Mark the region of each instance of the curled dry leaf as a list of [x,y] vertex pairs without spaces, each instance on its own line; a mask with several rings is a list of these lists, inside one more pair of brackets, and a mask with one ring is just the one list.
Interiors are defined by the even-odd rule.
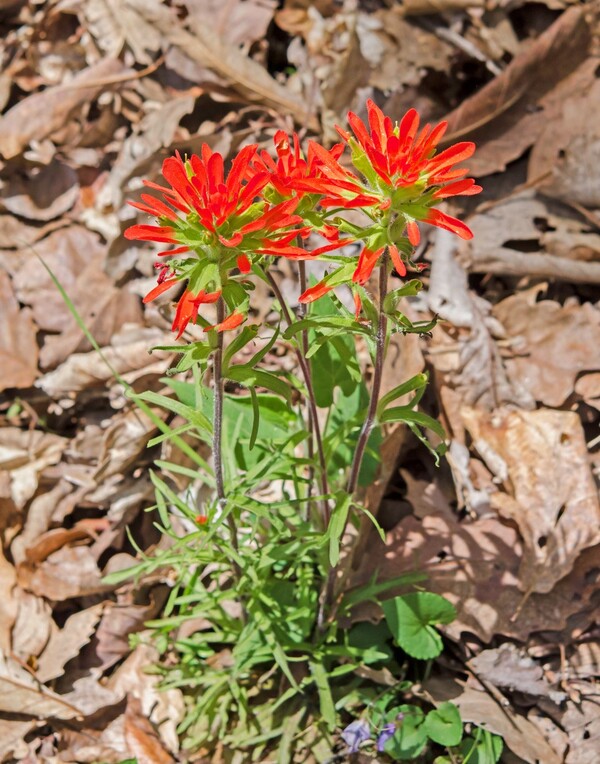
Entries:
[[38,93],[34,93],[18,103],[5,114],[0,122],[0,152],[7,160],[20,154],[33,139],[39,141],[65,125],[75,110],[93,100],[106,87],[104,80],[124,73],[128,71],[118,59],[105,58],[75,76],[68,84],[48,88]]
[[[139,298],[125,289],[117,289],[103,270],[105,251],[97,235],[76,224],[55,232],[37,244],[35,250],[54,274],[63,287],[97,342],[102,346],[109,344],[114,333],[127,323],[141,323],[142,312]],[[42,366],[46,368],[55,366],[70,356],[73,352],[86,350],[91,347],[47,271],[31,251],[24,251],[20,265],[15,276],[15,287],[20,300],[31,306],[39,327],[47,332],[40,356]]]
[[457,681],[446,679],[434,679],[426,681],[425,688],[437,702],[450,701],[458,707],[463,722],[471,722],[482,726],[487,730],[501,736],[508,748],[528,764],[562,764],[563,759],[550,745],[536,726],[526,718],[514,712],[508,703],[504,704],[484,691],[473,687],[461,687]]
[[33,495],[37,489],[40,474],[47,466],[57,464],[68,444],[68,440],[56,435],[35,430],[24,431],[16,427],[5,427],[0,432],[0,471],[5,470],[9,472],[11,497],[18,508],[22,508]]
[[561,406],[573,392],[577,376],[584,371],[600,371],[600,311],[589,303],[562,305],[549,299],[535,303],[535,290],[510,296],[494,307],[494,314],[502,323],[512,341],[514,353],[504,360],[511,378],[521,380],[536,400],[550,406]]
[[20,309],[14,294],[9,275],[0,268],[0,366],[2,370],[0,374],[0,391],[10,388],[25,388],[31,386],[37,375],[37,363],[39,354],[36,336],[37,329],[33,320],[31,311],[27,309]]
[[469,665],[476,673],[477,677],[497,687],[525,693],[529,695],[547,697],[554,703],[559,704],[567,698],[566,693],[555,690],[549,684],[545,677],[542,667],[535,662],[524,650],[518,648],[512,643],[505,643],[498,648],[483,651],[469,661]]
[[[491,304],[468,289],[467,274],[454,255],[457,246],[450,233],[440,230],[436,235],[432,264],[430,286],[427,297],[430,310],[445,320],[435,333],[429,348],[429,357],[437,372],[443,374],[445,383],[458,393],[461,399],[470,404],[491,410],[504,403],[513,403],[525,408],[533,408],[534,402],[520,381],[509,378],[495,340],[504,336],[504,328],[493,314]],[[449,416],[453,431],[458,436],[462,427]]]
[[62,629],[58,629],[53,621],[49,639],[37,662],[36,676],[40,682],[46,682],[62,675],[66,664],[78,655],[82,647],[90,641],[104,608],[103,602],[86,609],[76,612],[67,619]]
[[29,672],[13,659],[0,653],[0,711],[43,719],[53,718],[60,719],[72,719],[81,715],[79,709],[66,701],[60,696],[39,684]]
[[591,34],[591,27],[586,16],[587,8],[571,7],[559,16],[554,23],[531,44],[515,57],[503,72],[465,101],[448,116],[449,129],[446,139],[450,143],[460,136],[469,135],[477,142],[478,151],[469,163],[470,171],[477,177],[504,169],[509,162],[517,158],[536,141],[548,120],[543,111],[536,108],[539,100],[559,82],[568,76],[587,57]]
[[173,764],[173,759],[161,742],[148,719],[143,715],[140,700],[129,695],[125,715],[125,739],[132,754],[137,758],[138,764]]
[[31,169],[27,177],[19,175],[11,176],[9,180],[4,186],[0,194],[0,205],[13,214],[30,220],[46,222],[59,217],[71,209],[79,197],[80,190],[76,171],[59,160],[54,160],[45,167]]
[[473,409],[464,408],[463,418],[473,440],[474,447],[504,486],[506,492],[493,493],[489,501],[502,515],[516,523],[526,546],[520,570],[520,584],[524,591],[549,592],[559,580],[569,573],[581,551],[600,542],[600,504],[589,465],[587,448],[580,419],[575,412],[542,410],[534,411],[519,411],[499,410],[490,415]]
[[155,345],[172,343],[172,336],[154,328],[128,327],[113,337],[113,344],[103,349],[104,359],[94,352],[73,354],[55,370],[44,375],[35,384],[53,398],[58,398],[67,393],[101,385],[114,376],[106,361],[121,375],[146,370],[153,364],[158,364],[157,372],[165,367],[165,359],[169,357],[165,351],[155,351],[151,356],[147,349]]
[[100,571],[93,556],[88,547],[64,547],[53,553],[38,566],[22,563],[18,568],[18,576],[19,584],[27,590],[53,601],[60,601],[75,597],[85,596],[105,592],[111,588],[102,583]]

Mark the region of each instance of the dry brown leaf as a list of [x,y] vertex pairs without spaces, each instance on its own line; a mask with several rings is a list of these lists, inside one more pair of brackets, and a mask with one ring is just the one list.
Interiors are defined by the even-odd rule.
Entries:
[[536,110],[537,102],[558,83],[569,75],[587,57],[592,28],[587,19],[587,8],[571,7],[558,17],[555,22],[509,64],[503,72],[465,101],[448,116],[449,126],[446,142],[454,142],[456,138],[469,134],[477,142],[478,150],[469,163],[470,172],[477,176],[488,174],[505,168],[507,163],[517,158],[536,141],[547,121],[543,110]]
[[[137,62],[150,65],[152,59],[147,52],[157,53],[161,46],[161,35],[152,24],[147,21],[136,11],[141,4],[150,6],[149,0],[88,0],[79,7],[85,28],[96,41],[101,50],[111,57],[119,56],[125,43],[132,51]],[[167,13],[167,8],[160,9],[156,7],[155,12]],[[171,16],[171,23],[176,23],[175,18]]]
[[36,726],[36,722],[27,720],[4,719],[0,718],[0,761],[4,762],[13,754],[19,760],[25,759],[29,751],[29,746],[23,741],[28,732]]
[[536,400],[548,406],[561,406],[573,392],[576,378],[583,371],[596,371],[600,369],[600,311],[589,303],[562,305],[550,300],[536,301],[536,290],[512,295],[495,306],[493,312],[502,324],[512,341],[513,354],[504,360],[511,379],[520,380]]
[[292,114],[299,123],[316,127],[314,117],[307,111],[305,103],[290,90],[273,79],[263,67],[234,47],[225,43],[218,37],[204,23],[191,23],[191,32],[186,31],[180,24],[173,23],[172,15],[157,11],[157,7],[149,8],[145,6],[138,11],[144,14],[144,18],[158,29],[170,44],[178,47],[188,57],[227,79],[236,91],[252,102],[259,102],[277,110]]
[[599,57],[592,57],[568,80],[569,90],[552,93],[544,100],[546,118],[542,132],[533,146],[528,166],[528,180],[533,181],[545,177],[538,187],[548,196],[592,208],[600,208],[600,183],[595,169],[600,158],[600,131],[598,127],[600,116],[600,82],[597,78],[597,71],[600,61]]
[[499,701],[483,691],[470,687],[461,687],[457,681],[445,679],[430,679],[425,684],[425,688],[437,702],[450,701],[459,707],[462,722],[471,722],[501,736],[508,747],[518,756],[529,764],[562,764],[562,758],[550,745],[536,726],[524,717],[515,713],[509,705],[501,705]]
[[164,599],[162,596],[158,600],[154,600],[148,605],[143,605],[108,603],[96,632],[96,644],[95,652],[100,662],[100,667],[103,671],[112,666],[132,651],[129,645],[129,635],[141,631],[145,622],[156,616]]
[[24,431],[16,427],[5,427],[0,432],[0,472],[6,469],[10,474],[10,490],[12,499],[17,507],[22,508],[37,490],[40,473],[47,467],[57,463],[68,444],[68,440],[50,433],[46,433],[36,430]]
[[48,690],[36,681],[30,673],[14,660],[0,653],[0,711],[45,719],[51,718],[62,719],[70,719],[81,716],[79,709],[67,702],[60,696]]
[[81,611],[76,612],[67,619],[62,629],[58,629],[54,623],[48,642],[37,663],[36,676],[39,681],[46,682],[62,675],[66,664],[78,655],[82,647],[88,643],[94,633],[96,625],[100,619],[104,606],[103,602]]
[[0,650],[7,654],[12,648],[11,631],[16,618],[18,607],[18,590],[15,589],[17,580],[15,569],[6,559],[0,546]]
[[183,694],[178,688],[158,689],[158,676],[150,674],[147,668],[160,660],[156,647],[142,641],[118,668],[108,681],[108,686],[116,692],[136,698],[140,701],[142,714],[150,720],[157,730],[160,738],[169,750],[175,753],[179,750],[178,726],[185,716],[185,706]]
[[88,547],[64,547],[52,554],[38,566],[33,566],[23,562],[18,568],[18,581],[21,586],[37,595],[55,601],[60,601],[75,597],[101,593],[111,588],[102,583],[100,571],[93,556]]
[[20,175],[12,175],[0,191],[0,205],[9,212],[29,220],[46,222],[62,215],[72,208],[79,197],[80,190],[77,175],[74,169],[62,162],[55,160],[43,168],[33,167],[26,176]]
[[499,688],[506,688],[511,692],[518,691],[529,695],[547,697],[554,703],[559,704],[565,700],[567,696],[565,692],[557,691],[550,686],[541,667],[523,650],[518,648],[512,643],[505,643],[498,648],[483,651],[469,661],[469,667],[476,672],[477,677]]
[[524,540],[525,550],[519,576],[523,591],[549,592],[559,580],[569,573],[581,551],[600,542],[600,504],[589,465],[587,448],[580,419],[575,412],[546,410],[522,411],[497,410],[492,415],[465,407],[462,418],[473,439],[473,444],[490,469],[505,488],[506,493],[498,492],[491,495],[490,502],[502,515],[516,524]]
[[[173,336],[154,328],[146,328],[136,327],[124,329],[112,338],[112,345],[103,349],[103,356],[119,374],[126,375],[130,372],[138,372],[142,370],[148,374],[155,365],[157,374],[164,370],[166,360],[170,354],[158,350],[149,355],[149,349],[155,345],[172,344]],[[44,375],[35,384],[53,398],[59,398],[63,395],[97,386],[103,386],[112,376],[112,371],[96,352],[73,354],[55,370]]]
[[74,112],[83,105],[93,100],[106,86],[103,81],[116,75],[120,75],[128,71],[118,59],[104,58],[94,65],[77,74],[68,84],[51,87],[27,97],[19,102],[7,112],[0,121],[0,153],[8,160],[20,154],[33,138],[38,141],[64,126]]
[[[103,271],[105,251],[97,235],[76,224],[55,232],[37,244],[35,250],[59,280],[97,342],[102,346],[109,344],[113,334],[126,323],[141,324],[142,312],[139,298],[126,289],[116,287]],[[31,306],[39,327],[48,332],[40,356],[42,367],[54,367],[75,352],[89,349],[90,345],[48,273],[31,251],[24,251],[21,256],[21,264],[15,275],[15,287],[20,300]]]
[[36,657],[42,652],[50,637],[51,629],[54,624],[51,608],[46,601],[30,593],[19,590],[18,605],[18,610],[13,629],[12,654],[27,663],[32,657]]
[[[411,516],[404,519],[389,532],[384,545],[375,533],[371,535],[369,554],[364,556],[352,585],[359,585],[370,581],[377,572],[380,580],[387,580],[409,572],[419,571],[427,574],[427,590],[444,596],[454,604],[458,613],[456,620],[444,627],[444,632],[460,642],[464,632],[475,634],[484,642],[489,642],[496,633],[524,641],[534,631],[557,631],[566,627],[568,617],[582,610],[600,581],[600,570],[597,565],[599,546],[587,549],[579,557],[572,572],[564,578],[547,594],[534,594],[524,599],[518,576],[523,547],[515,529],[492,517],[460,522],[450,510],[443,513],[432,513],[420,521]],[[353,616],[354,620],[381,619],[381,610],[374,606],[359,606]],[[591,612],[588,622],[595,618]]]
[[142,715],[141,704],[138,699],[129,695],[125,715],[125,738],[132,755],[136,757],[139,764],[172,764],[173,759],[163,746],[149,721]]
[[10,388],[25,388],[30,386],[34,381],[37,375],[38,347],[36,339],[36,329],[30,309],[20,309],[14,294],[9,275],[0,268],[0,369],[0,391]]
[[[493,314],[491,304],[468,289],[468,276],[454,255],[457,245],[452,234],[440,230],[436,235],[432,261],[430,287],[427,294],[427,299],[430,310],[445,320],[433,334],[433,339],[428,348],[428,355],[437,372],[444,375],[445,384],[455,390],[464,402],[491,410],[504,403],[513,403],[525,408],[532,408],[535,403],[518,379],[509,379],[495,339],[504,337],[504,328]],[[449,418],[455,437],[460,437],[460,424]]]
[[[57,229],[68,225],[68,221],[61,219],[51,221],[43,225],[35,225],[24,221],[12,215],[0,215],[0,249],[23,248],[34,244],[51,232]],[[0,257],[8,257],[8,254],[0,252]]]

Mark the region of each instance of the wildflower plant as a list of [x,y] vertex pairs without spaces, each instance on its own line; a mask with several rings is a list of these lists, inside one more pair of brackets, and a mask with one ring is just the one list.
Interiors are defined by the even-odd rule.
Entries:
[[[428,712],[401,702],[408,690],[407,655],[424,661],[437,657],[443,646],[435,625],[451,621],[455,611],[445,599],[415,588],[422,574],[352,588],[350,572],[372,523],[383,533],[361,499],[361,491],[376,475],[383,426],[403,422],[438,458],[445,448],[441,425],[418,408],[428,377],[421,373],[380,395],[386,348],[393,332],[428,334],[436,321],[412,322],[399,308],[401,297],[417,295],[422,286],[413,256],[422,222],[471,238],[469,227],[438,208],[445,199],[482,190],[458,164],[472,155],[475,145],[466,142],[438,151],[446,123],[419,128],[419,117],[412,109],[396,124],[371,101],[367,102],[368,124],[349,113],[350,132],[339,128],[342,142],[329,149],[309,140],[305,154],[296,135],[277,130],[273,155],[251,144],[242,148],[226,170],[224,158],[205,145],[199,155],[169,157],[162,166],[165,185],[144,181],[149,191],[130,204],[156,220],[131,226],[125,237],[167,245],[159,254],[157,284],[144,298],[147,303],[166,294],[176,297],[172,328],[179,343],[167,347],[181,357],[165,379],[168,395],[148,391],[135,396],[140,403],[166,409],[179,423],[160,422],[161,433],[151,444],[170,443],[183,452],[183,460],[156,462],[161,471],[153,473],[160,530],[166,539],[161,549],[115,579],[170,567],[175,582],[162,618],[150,624],[163,657],[159,669],[165,686],[185,688],[189,709],[180,729],[190,748],[240,750],[252,761],[276,750],[276,761],[289,762],[309,749],[318,760],[327,760],[333,750],[350,752],[368,744],[398,760],[420,753],[427,746],[459,746],[464,737],[452,703]],[[290,259],[298,270],[298,309],[288,304],[272,266],[276,257]],[[252,322],[253,292],[258,279],[270,290],[279,318],[275,325]],[[357,602],[384,599],[381,624],[341,625]],[[277,343],[295,354],[297,372],[275,371],[266,362]],[[369,385],[355,349],[358,336],[370,351],[373,373]],[[318,283],[307,282],[306,263],[310,259],[327,263],[327,273]],[[354,311],[347,310],[334,291],[345,284],[353,292]],[[396,681],[382,690],[375,679],[384,666]],[[320,234],[322,246],[306,248],[312,233]],[[390,290],[391,271],[403,280]],[[408,592],[388,598],[400,585]],[[410,402],[397,406],[398,398],[409,395]],[[351,169],[343,158],[348,148]]]

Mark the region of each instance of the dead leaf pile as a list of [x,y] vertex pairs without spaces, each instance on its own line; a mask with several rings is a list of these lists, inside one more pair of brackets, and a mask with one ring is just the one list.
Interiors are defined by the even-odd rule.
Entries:
[[[453,601],[459,616],[445,631],[457,668],[436,665],[425,688],[428,702],[453,699],[465,720],[503,735],[513,763],[596,764],[600,730],[597,697],[600,666],[598,631],[600,529],[600,435],[600,221],[597,4],[590,2],[484,3],[480,0],[343,0],[230,0],[91,0],[84,2],[0,2],[0,762],[187,762],[176,731],[186,711],[181,691],[160,692],[147,667],[159,659],[143,624],[159,615],[169,592],[168,572],[117,588],[104,583],[104,574],[129,567],[136,558],[126,530],[145,551],[163,543],[146,509],[154,503],[146,442],[157,433],[156,419],[134,409],[115,373],[136,391],[161,390],[170,355],[148,348],[171,343],[169,298],[143,306],[141,299],[155,282],[156,247],[127,241],[121,234],[131,223],[147,221],[125,203],[140,193],[142,177],[158,181],[162,160],[176,150],[196,153],[204,141],[228,157],[249,141],[268,147],[277,128],[333,142],[349,108],[364,116],[365,99],[372,97],[396,120],[412,105],[429,121],[449,118],[449,140],[475,140],[479,146],[470,168],[485,190],[460,209],[475,238],[462,246],[443,232],[426,232],[417,256],[432,262],[426,297],[403,304],[410,316],[441,319],[430,341],[405,336],[392,341],[384,388],[427,369],[433,381],[424,407],[443,421],[450,439],[449,457],[436,472],[429,454],[401,427],[389,433],[382,450],[383,469],[365,499],[388,532],[384,545],[375,534],[367,540],[354,580],[426,570],[429,589]],[[285,294],[298,295],[294,269],[287,262],[278,265]],[[257,318],[268,315],[269,295],[260,283]],[[186,467],[186,457],[163,444],[163,456]],[[291,371],[295,360],[288,354],[268,361]],[[165,475],[180,492],[188,488],[185,475]],[[375,606],[356,611],[354,618],[380,618]],[[103,352],[95,352],[79,323],[84,322]],[[80,318],[66,304],[52,278],[58,279]]]

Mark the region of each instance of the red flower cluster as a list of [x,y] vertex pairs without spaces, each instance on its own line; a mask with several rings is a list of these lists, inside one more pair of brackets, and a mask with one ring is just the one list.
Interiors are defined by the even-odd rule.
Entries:
[[[468,240],[473,234],[464,223],[435,208],[442,200],[451,196],[476,194],[482,189],[456,165],[473,154],[474,143],[459,143],[435,155],[447,126],[445,122],[419,130],[419,117],[412,108],[396,126],[372,101],[367,101],[368,127],[352,112],[347,119],[354,135],[338,127],[339,133],[350,148],[357,175],[338,163],[345,146],[341,143],[328,150],[311,140],[305,157],[300,148],[298,136],[279,131],[275,135],[276,160],[253,144],[239,151],[226,175],[223,157],[203,144],[200,156],[194,155],[184,161],[178,154],[162,163],[167,187],[145,181],[146,186],[163,194],[161,199],[147,193],[131,205],[157,218],[157,225],[134,225],[125,232],[127,238],[175,245],[160,256],[187,256],[161,264],[158,286],[145,297],[147,303],[181,281],[187,284],[178,304],[173,326],[179,338],[189,323],[196,323],[200,306],[223,298],[231,311],[222,323],[209,329],[220,331],[236,327],[244,320],[247,299],[232,273],[236,267],[242,275],[249,273],[253,261],[265,255],[302,259],[321,256],[351,240],[363,240],[365,244],[352,273],[348,275],[348,259],[338,255],[336,260],[347,263],[300,296],[301,302],[313,301],[340,283],[365,284],[386,248],[397,272],[404,277],[411,247],[419,243],[418,221],[449,230]],[[363,208],[368,224],[362,228],[346,221],[328,220],[337,210]],[[328,242],[310,253],[292,242],[298,237],[306,238],[314,230]],[[361,304],[355,291],[357,311]],[[350,238],[339,238],[342,231]]]

